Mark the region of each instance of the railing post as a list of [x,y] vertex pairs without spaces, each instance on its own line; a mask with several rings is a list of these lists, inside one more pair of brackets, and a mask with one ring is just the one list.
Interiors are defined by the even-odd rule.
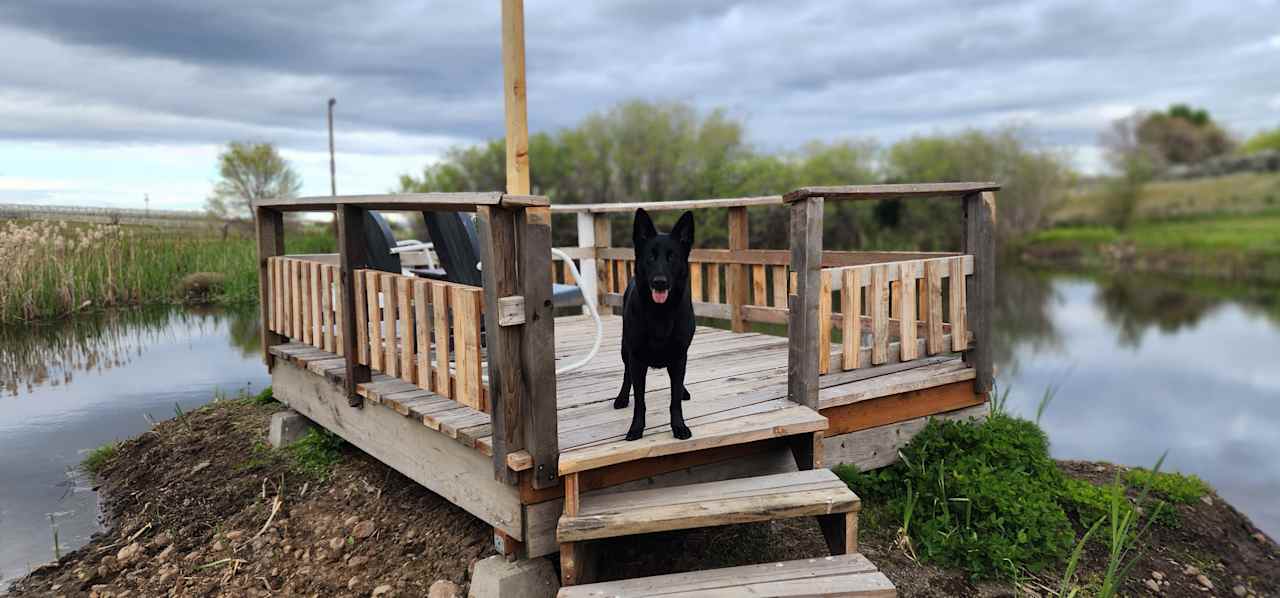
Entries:
[[790,400],[817,410],[818,405],[819,350],[829,350],[829,347],[819,347],[819,308],[821,277],[823,214],[823,198],[809,197],[792,203],[790,229],[791,263],[797,279],[796,292],[788,297],[788,395]]
[[345,389],[350,407],[362,407],[363,401],[356,391],[358,385],[371,380],[370,368],[360,363],[357,339],[357,322],[355,288],[356,270],[368,267],[369,259],[364,233],[364,208],[346,204],[339,204],[335,208],[338,232],[338,244],[340,271],[342,323],[342,338],[345,363]]
[[270,371],[274,365],[274,360],[268,348],[283,341],[283,337],[269,328],[270,315],[273,303],[277,300],[268,288],[268,258],[284,255],[284,237],[283,216],[281,212],[267,208],[255,208],[258,258],[258,271],[261,331],[260,339],[265,363]]
[[596,280],[597,302],[597,307],[600,314],[604,315],[613,313],[611,307],[605,305],[604,298],[605,294],[609,288],[607,276],[610,276],[610,269],[600,254],[600,249],[611,247],[611,224],[607,212],[589,214],[592,220],[594,243],[597,254],[595,269],[597,274]]
[[979,394],[985,394],[991,391],[993,386],[993,364],[992,339],[990,330],[994,298],[995,256],[995,192],[982,192],[965,196],[963,200],[964,227],[963,236],[963,252],[973,256],[973,274],[966,282],[967,311],[966,316],[968,327],[974,336],[974,342],[964,354],[965,362],[975,369],[974,391]]
[[485,340],[488,353],[489,393],[494,474],[496,479],[512,484],[518,483],[518,475],[507,466],[507,454],[525,448],[523,428],[523,410],[528,395],[522,375],[522,355],[524,325],[502,326],[499,322],[499,299],[520,294],[516,227],[518,211],[507,208],[479,206],[475,215],[480,239],[484,295]]
[[[730,307],[732,330],[736,332],[745,332],[747,327],[742,310],[742,306],[748,303],[747,296],[749,286],[748,269],[744,264],[730,264],[727,282],[728,303]],[[728,216],[728,242],[730,251],[743,251],[748,249],[748,215],[745,207],[729,207]]]
[[[581,259],[579,271],[582,278],[578,283],[585,298],[591,298],[600,306],[597,275],[597,268],[595,259]],[[578,212],[576,216],[578,236],[578,247],[595,249],[596,245],[596,233],[594,219],[589,212]],[[589,313],[584,306],[583,313]]]
[[520,282],[525,308],[525,322],[522,338],[522,375],[528,392],[523,417],[525,445],[533,460],[533,486],[539,489],[558,485],[558,436],[554,322],[550,279],[547,274],[551,267],[551,220],[549,207],[525,208],[517,216]]

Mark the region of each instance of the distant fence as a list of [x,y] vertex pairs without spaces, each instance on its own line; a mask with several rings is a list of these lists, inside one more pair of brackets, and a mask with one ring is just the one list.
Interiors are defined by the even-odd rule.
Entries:
[[223,222],[202,212],[190,211],[114,208],[20,204],[0,204],[0,220],[55,220],[109,224],[153,225],[168,226],[201,227],[220,226]]

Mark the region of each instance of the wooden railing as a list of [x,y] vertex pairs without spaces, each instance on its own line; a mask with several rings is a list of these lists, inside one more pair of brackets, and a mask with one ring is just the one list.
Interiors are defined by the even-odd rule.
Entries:
[[[484,412],[491,411],[482,372],[481,319],[483,312],[483,288],[371,270],[357,270],[355,280],[357,348],[356,362]],[[275,291],[268,322],[271,330],[322,350],[343,355],[339,267],[302,258],[269,257],[268,286]]]

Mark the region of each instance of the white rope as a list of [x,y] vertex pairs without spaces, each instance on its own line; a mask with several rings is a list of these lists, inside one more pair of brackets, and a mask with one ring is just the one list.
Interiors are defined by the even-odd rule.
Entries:
[[[603,325],[595,304],[595,299],[583,290],[582,292],[586,306],[595,323],[596,331],[595,340],[588,354],[581,360],[557,369],[555,373],[559,375],[576,369],[590,362],[597,354],[602,341],[603,331]],[[575,283],[582,289],[581,278],[578,268],[571,258],[561,250],[552,248],[552,253],[567,263]]]

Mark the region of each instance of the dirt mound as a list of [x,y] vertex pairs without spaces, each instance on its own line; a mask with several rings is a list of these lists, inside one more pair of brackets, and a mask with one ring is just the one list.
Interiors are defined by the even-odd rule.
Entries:
[[425,596],[435,580],[451,580],[466,589],[470,563],[491,553],[491,530],[473,516],[350,447],[326,478],[301,469],[289,452],[271,450],[265,443],[267,420],[279,405],[255,406],[243,401],[217,401],[120,445],[117,455],[98,472],[108,532],[95,536],[88,545],[34,572],[11,588],[14,596],[170,596],[369,595],[377,588],[389,596]]

